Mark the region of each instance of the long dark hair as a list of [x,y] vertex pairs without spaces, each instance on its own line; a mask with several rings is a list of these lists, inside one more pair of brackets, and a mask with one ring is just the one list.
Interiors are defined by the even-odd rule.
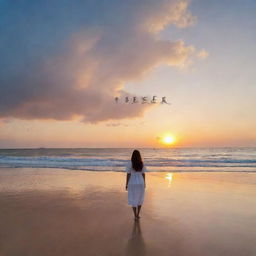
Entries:
[[143,163],[140,152],[138,150],[134,150],[131,157],[132,164],[132,168],[137,172],[138,172],[142,171],[143,167]]

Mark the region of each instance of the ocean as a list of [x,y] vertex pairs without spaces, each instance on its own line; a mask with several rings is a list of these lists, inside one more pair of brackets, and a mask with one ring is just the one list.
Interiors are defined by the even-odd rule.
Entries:
[[[248,148],[244,147],[227,147],[223,148],[139,148],[145,165],[150,172],[158,172],[162,171],[167,172],[256,172],[256,148],[252,147]],[[72,170],[103,171],[110,171],[121,172],[125,171],[125,164],[130,160],[133,149],[129,148],[41,148],[33,149],[0,149],[0,167],[9,168],[58,168]]]

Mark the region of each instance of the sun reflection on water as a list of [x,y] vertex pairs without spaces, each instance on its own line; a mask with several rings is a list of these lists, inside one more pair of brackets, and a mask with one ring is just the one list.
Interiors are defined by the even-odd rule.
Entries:
[[166,180],[167,178],[168,182],[168,186],[169,188],[173,180],[173,173],[167,173],[165,177]]

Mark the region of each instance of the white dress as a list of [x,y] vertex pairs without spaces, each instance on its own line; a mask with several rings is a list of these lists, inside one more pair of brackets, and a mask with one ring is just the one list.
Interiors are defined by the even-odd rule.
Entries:
[[144,194],[145,190],[144,181],[142,174],[143,173],[147,170],[145,166],[143,166],[143,168],[141,172],[136,172],[132,167],[132,163],[133,162],[129,161],[126,167],[126,172],[131,174],[128,184],[128,204],[134,207],[136,207],[144,202]]

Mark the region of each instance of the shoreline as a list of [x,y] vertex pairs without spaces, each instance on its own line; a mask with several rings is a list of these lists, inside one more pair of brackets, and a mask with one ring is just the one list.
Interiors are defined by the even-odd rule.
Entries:
[[[1,167],[0,165],[0,171],[6,169],[37,169],[42,170],[47,169],[54,170],[69,171],[73,171],[92,172],[96,172],[103,173],[107,172],[116,173],[125,173],[125,171],[113,170],[115,171],[107,170],[103,170],[77,169],[67,168],[59,167],[61,168],[55,167]],[[148,171],[145,173],[255,173],[256,175],[256,169],[255,171],[249,170],[244,170],[232,171],[234,170],[227,171],[223,171],[215,170],[217,171],[207,170],[194,170],[190,171],[186,170],[169,170],[164,171],[160,170],[162,171]],[[240,168],[242,167],[238,167],[236,168]]]

